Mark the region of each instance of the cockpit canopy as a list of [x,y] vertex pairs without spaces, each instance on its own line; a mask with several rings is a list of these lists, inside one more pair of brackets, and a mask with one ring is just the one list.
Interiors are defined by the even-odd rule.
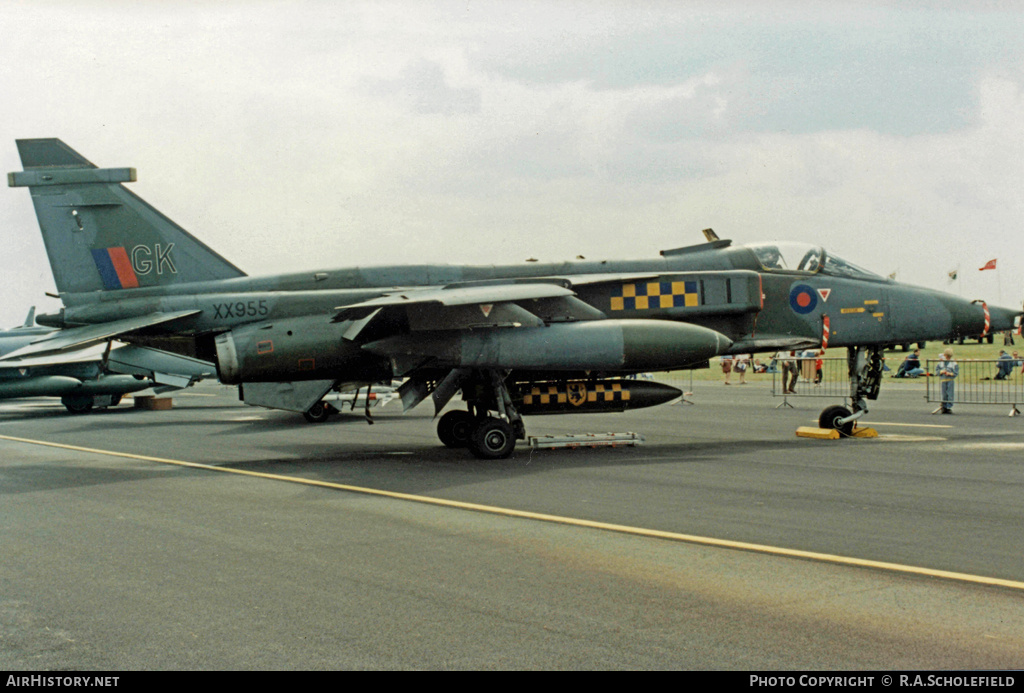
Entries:
[[797,242],[779,242],[744,246],[754,253],[763,270],[809,274],[821,273],[826,275],[852,278],[882,280],[882,277],[838,257],[827,253],[821,246]]

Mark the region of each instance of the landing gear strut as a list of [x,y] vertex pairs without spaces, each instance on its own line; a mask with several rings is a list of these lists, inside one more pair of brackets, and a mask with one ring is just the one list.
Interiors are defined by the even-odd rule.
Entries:
[[517,439],[525,439],[525,427],[521,416],[516,409],[504,381],[505,375],[497,370],[473,371],[469,380],[462,385],[463,397],[468,403],[469,411],[456,410],[447,413],[439,420],[437,430],[439,439],[449,448],[466,447],[479,459],[503,459],[511,456]]
[[881,347],[849,347],[848,352],[848,365],[850,381],[850,397],[852,411],[842,406],[830,406],[823,411],[819,418],[819,427],[824,428],[835,429],[845,436],[851,435],[856,421],[868,412],[866,400],[873,400],[877,399],[882,379],[883,360]]

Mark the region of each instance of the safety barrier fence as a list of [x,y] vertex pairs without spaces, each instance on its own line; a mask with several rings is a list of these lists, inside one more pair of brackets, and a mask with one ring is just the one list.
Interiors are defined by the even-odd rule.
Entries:
[[797,357],[789,362],[795,364],[795,369],[786,367],[786,362],[775,360],[770,367],[772,371],[772,396],[782,396],[843,398],[849,396],[850,383],[847,358],[838,357]]
[[[847,359],[843,357],[811,358],[795,357],[797,378],[794,393],[784,392],[782,377],[782,363],[766,358],[763,363],[767,370],[756,371],[754,362],[749,360],[745,377],[750,382],[763,381],[765,374],[772,377],[771,392],[773,396],[793,395],[815,397],[843,398],[849,395],[849,381]],[[675,386],[687,392],[692,392],[694,382],[693,371],[656,372],[650,376],[656,381]],[[740,374],[734,366],[730,378],[730,384],[737,385],[742,382]],[[787,388],[793,378],[787,377]]]
[[[764,381],[766,374],[772,377],[771,392],[773,396],[787,396],[843,398],[849,395],[849,381],[847,361],[845,357],[811,358],[796,357],[796,375],[795,393],[784,392],[792,378],[787,376],[787,385],[784,389],[782,378],[782,364],[772,359],[758,360],[758,364],[763,364],[768,370],[755,370],[755,363],[749,360],[745,376],[748,382]],[[686,392],[692,392],[694,383],[693,371],[675,371],[652,373],[653,380],[678,387]],[[742,382],[740,373],[734,367],[729,382],[733,385],[738,385]],[[717,364],[713,366],[717,374]]]
[[[847,359],[843,357],[797,357],[796,361],[796,381],[791,391],[792,372],[787,369],[784,375],[782,362],[775,360],[767,361],[768,371],[760,373],[748,370],[746,376],[752,380],[763,377],[763,373],[772,374],[771,396],[787,398],[817,398],[844,399],[850,396],[850,382]],[[1024,365],[1022,361],[990,360],[958,360],[959,374],[955,380],[953,404],[1005,404],[1013,406],[1024,405]],[[937,375],[938,360],[921,360],[922,368],[909,375],[900,374],[900,363],[893,363],[890,358],[889,370],[883,371],[882,394],[893,383],[919,383],[927,402],[942,402],[941,377]],[[654,373],[654,379],[690,392],[693,388],[693,372]],[[739,383],[737,372],[733,370],[731,383]]]
[[[1006,404],[1013,405],[1024,404],[1024,364],[1021,360],[966,360],[956,361],[958,368],[958,374],[953,380],[951,403],[956,404]],[[943,377],[939,375],[929,375],[927,379],[927,402],[941,402],[946,401],[941,388]],[[927,373],[936,374],[944,362],[936,360],[927,360]]]

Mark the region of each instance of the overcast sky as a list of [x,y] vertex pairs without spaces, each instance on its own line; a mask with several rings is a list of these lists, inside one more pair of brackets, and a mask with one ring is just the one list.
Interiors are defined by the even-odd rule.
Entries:
[[[430,262],[486,264],[538,259],[653,257],[662,249],[702,242],[703,227],[741,244],[780,239],[814,242],[881,275],[1016,307],[1024,295],[1024,2],[658,2],[644,0],[401,2],[131,2],[127,1],[0,2],[0,161],[5,171],[21,170],[14,139],[57,136],[100,167],[135,166],[140,180],[130,188],[251,275],[343,266]],[[55,290],[27,190],[4,188],[0,217],[1,327],[19,325],[32,304],[43,313],[60,307],[43,293]],[[959,266],[961,280],[952,285],[946,273]],[[998,271],[977,271],[995,257]]]

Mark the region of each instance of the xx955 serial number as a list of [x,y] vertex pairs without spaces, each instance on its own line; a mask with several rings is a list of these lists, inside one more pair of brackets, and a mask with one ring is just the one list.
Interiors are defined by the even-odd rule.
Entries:
[[268,316],[269,310],[265,299],[212,304],[215,319],[257,317]]

